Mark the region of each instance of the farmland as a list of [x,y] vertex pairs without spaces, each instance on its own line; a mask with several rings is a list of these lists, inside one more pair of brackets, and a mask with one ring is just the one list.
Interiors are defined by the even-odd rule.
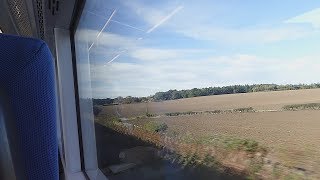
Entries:
[[190,98],[175,100],[164,101],[160,102],[154,102],[131,104],[124,104],[116,106],[106,106],[103,113],[118,115],[115,113],[119,112],[123,117],[129,117],[138,116],[145,113],[147,111],[151,113],[159,114],[163,114],[167,112],[174,112],[197,111],[204,111],[224,109],[231,109],[245,107],[252,107],[257,110],[281,110],[282,107],[286,105],[308,103],[320,102],[320,89],[310,89],[306,90],[297,90],[283,91],[263,92],[249,93],[237,94],[223,95],[209,96]]
[[[99,117],[116,117],[124,119],[130,123],[141,127],[150,122],[165,123],[168,127],[168,132],[173,132],[178,136],[191,136],[196,139],[208,138],[217,136],[230,137],[246,138],[255,140],[268,149],[268,154],[266,157],[269,161],[280,163],[284,166],[314,173],[317,178],[320,175],[315,172],[320,172],[320,140],[319,136],[320,128],[320,112],[317,108],[303,109],[301,104],[307,104],[318,105],[315,103],[320,103],[320,89],[310,89],[306,90],[299,90],[249,93],[200,97],[182,99],[159,102],[154,102],[105,106],[101,106],[102,110],[99,114]],[[245,108],[251,107],[253,112],[239,111],[234,109]],[[284,108],[298,103],[292,111]],[[167,114],[175,112],[172,116]]]

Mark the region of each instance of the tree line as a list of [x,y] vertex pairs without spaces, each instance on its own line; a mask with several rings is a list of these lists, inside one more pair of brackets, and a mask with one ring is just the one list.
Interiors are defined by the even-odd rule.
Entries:
[[195,88],[187,90],[171,90],[163,92],[158,92],[151,96],[145,97],[132,97],[132,96],[112,98],[98,99],[93,99],[93,105],[102,105],[123,104],[127,104],[144,102],[157,101],[174,100],[178,99],[195,97],[204,96],[218,95],[227,94],[248,93],[252,92],[273,91],[293,90],[306,89],[311,89],[320,88],[320,83],[315,83],[313,84],[289,84],[285,85],[269,84],[264,84],[242,85],[235,85],[219,87]]

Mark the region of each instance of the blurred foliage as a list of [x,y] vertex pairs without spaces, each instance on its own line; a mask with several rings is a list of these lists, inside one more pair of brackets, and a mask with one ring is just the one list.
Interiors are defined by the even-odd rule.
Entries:
[[162,132],[162,133],[167,131],[168,127],[169,126],[165,123],[159,123],[151,121],[147,123],[144,126],[144,127],[147,131],[154,132]]

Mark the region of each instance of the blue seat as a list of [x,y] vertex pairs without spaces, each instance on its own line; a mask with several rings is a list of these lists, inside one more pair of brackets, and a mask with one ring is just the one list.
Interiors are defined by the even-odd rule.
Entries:
[[54,71],[54,64],[51,53],[47,46],[43,41],[35,39],[9,35],[0,34],[0,96],[7,101],[1,101],[2,105],[7,112],[5,115],[10,122],[14,126],[15,132],[9,132],[15,135],[15,141],[10,144],[16,147],[12,149],[11,153],[16,173],[20,173],[16,176],[23,179],[38,180],[54,180],[59,179],[58,158],[58,150],[56,116],[55,78]]

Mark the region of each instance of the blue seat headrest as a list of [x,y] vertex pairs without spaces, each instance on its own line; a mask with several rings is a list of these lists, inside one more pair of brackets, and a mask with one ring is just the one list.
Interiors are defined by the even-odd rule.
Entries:
[[10,110],[10,120],[15,124],[17,145],[19,148],[12,152],[12,156],[16,156],[20,158],[22,177],[32,180],[49,180],[58,179],[58,150],[56,116],[56,103],[54,65],[52,56],[47,46],[43,41],[35,39],[9,35],[0,34],[0,90],[7,100],[3,106]]

